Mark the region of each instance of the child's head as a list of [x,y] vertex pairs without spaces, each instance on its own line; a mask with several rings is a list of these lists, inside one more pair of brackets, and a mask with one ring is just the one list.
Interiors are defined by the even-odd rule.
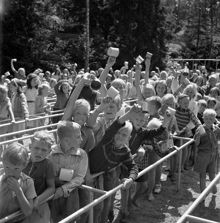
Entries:
[[50,88],[48,84],[44,83],[40,85],[38,89],[38,94],[42,96],[47,97],[49,93]]
[[195,98],[197,93],[197,89],[195,84],[190,84],[184,89],[183,93],[189,96],[190,100]]
[[214,109],[217,103],[217,102],[215,98],[209,97],[207,101],[207,108]]
[[33,137],[32,140],[30,147],[31,154],[31,158],[33,162],[39,162],[43,160],[48,156],[51,151],[51,148],[54,143],[54,139],[52,135],[47,131],[46,130],[42,130],[42,131],[35,132]]
[[205,111],[203,113],[203,119],[206,126],[211,127],[215,122],[216,118],[216,114],[215,110],[211,109],[205,109]]
[[216,85],[217,81],[216,75],[213,75],[209,76],[209,84],[212,88],[213,87]]
[[61,84],[60,89],[60,91],[65,94],[69,93],[70,89],[70,86],[68,82],[66,81],[65,81]]
[[19,178],[22,171],[26,166],[28,161],[29,156],[28,153],[27,149],[22,145],[18,143],[12,143],[4,150],[2,159],[3,161],[3,165],[5,173],[7,177],[13,177],[17,179]]
[[53,89],[57,83],[56,79],[52,78],[50,80],[50,87]]
[[18,70],[18,74],[24,78],[25,80],[26,76],[25,73],[26,73],[24,68],[19,68]]
[[167,105],[168,107],[175,108],[175,98],[173,94],[167,93],[169,94],[165,94],[162,99],[162,105]]
[[195,81],[195,84],[198,86],[203,86],[204,80],[202,76],[198,76]]
[[161,81],[162,80],[166,80],[168,76],[167,72],[165,71],[161,71],[160,76]]
[[130,136],[132,131],[132,124],[128,121],[126,121],[124,126],[118,130],[114,137],[114,142],[116,147],[119,148],[125,145],[128,145],[129,143]]
[[115,119],[116,115],[116,113],[120,110],[121,106],[121,99],[119,95],[118,95],[113,99],[108,97],[103,99],[103,100],[107,100],[106,99],[110,102],[105,106],[104,111],[104,115],[107,120],[111,120]]
[[207,107],[207,102],[203,99],[202,99],[198,101],[198,110],[199,108],[198,112],[201,114],[203,114],[204,111]]
[[83,126],[87,120],[90,110],[90,105],[88,101],[84,99],[78,99],[75,103],[72,116],[73,120],[81,126]]
[[61,145],[61,149],[66,150],[62,152],[67,152],[69,149],[74,148],[79,148],[82,141],[81,132],[81,127],[78,123],[69,121],[60,121],[57,126],[57,134]]
[[0,102],[4,102],[6,100],[8,91],[7,87],[4,85],[0,85]]
[[155,86],[156,95],[157,95],[162,98],[164,95],[165,94],[167,93],[167,88],[166,81],[164,80],[161,80],[157,81],[157,82]]
[[184,109],[188,109],[190,100],[189,101],[189,96],[185,94],[180,94],[178,97],[178,104],[180,108]]
[[126,86],[125,81],[119,78],[115,78],[117,79],[113,80],[111,85],[118,90],[122,101],[125,95],[126,89],[125,90]]
[[146,99],[156,95],[155,91],[154,86],[150,84],[147,84],[143,86],[141,92],[144,99]]
[[132,122],[133,126],[136,130],[138,130],[143,127],[147,118],[146,119],[146,114],[144,112],[140,112],[134,117],[131,118],[133,119],[129,120]]
[[217,87],[213,87],[210,91],[210,97],[216,98],[217,99],[220,95],[220,89]]
[[158,96],[154,96],[150,97],[147,101],[148,101],[148,113],[152,116],[158,114],[159,110],[160,109],[162,105],[162,101],[160,97]]
[[39,83],[39,79],[37,75],[33,73],[32,73],[28,75],[27,78],[27,88],[32,89],[32,88],[36,88],[37,90]]

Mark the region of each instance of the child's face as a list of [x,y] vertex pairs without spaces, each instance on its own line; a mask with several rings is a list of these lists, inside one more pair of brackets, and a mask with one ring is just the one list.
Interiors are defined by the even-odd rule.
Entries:
[[125,145],[128,145],[130,137],[131,132],[127,129],[125,128],[121,128],[123,129],[119,129],[114,138],[115,145],[118,149],[119,148]]
[[89,108],[85,106],[81,106],[77,108],[76,109],[74,112],[73,116],[74,122],[78,123],[80,126],[84,125],[87,120],[89,113]]
[[156,90],[158,96],[160,96],[160,97],[164,95],[166,90],[166,86],[164,84],[160,83],[158,83],[155,90]]
[[30,147],[31,154],[31,158],[33,162],[39,162],[45,159],[49,154],[51,150],[51,149],[47,143],[43,141],[39,140],[40,141],[36,140],[33,140],[33,141]]
[[144,126],[145,122],[145,118],[144,113],[138,113],[138,115],[132,119],[132,123],[135,129],[137,130]]
[[208,108],[214,109],[216,104],[215,102],[211,101],[209,101],[207,105]]
[[25,165],[21,164],[16,164],[16,165],[6,160],[4,160],[3,163],[3,165],[6,177],[13,177],[17,179],[19,178],[21,173],[25,167]]
[[69,91],[69,86],[67,84],[63,84],[62,87],[62,89],[63,93],[67,94]]
[[116,104],[112,102],[108,104],[107,104],[104,110],[104,114],[106,119],[114,119],[116,116],[117,111],[118,113],[118,108]]
[[210,127],[214,124],[215,120],[215,116],[213,115],[206,115],[202,117],[204,118],[203,119],[206,126]]
[[202,113],[205,111],[206,107],[207,106],[205,106],[201,104],[200,106],[199,104],[199,111],[197,112]]
[[38,78],[33,78],[31,81],[31,86],[34,87],[38,85],[38,80],[39,82]]
[[153,90],[151,88],[145,87],[143,89],[143,93],[142,94],[144,99],[150,98],[151,97],[155,95]]
[[169,106],[167,107],[175,108],[175,103],[173,98],[170,98],[165,101],[165,105]]
[[191,99],[195,97],[195,93],[193,89],[188,89],[187,93],[186,93],[190,98]]
[[179,106],[184,109],[188,109],[189,105],[189,98],[187,97],[185,97],[179,100]]
[[148,105],[148,112],[151,116],[156,114],[157,113],[157,109],[154,103],[153,102],[149,102]]
[[219,96],[217,91],[211,91],[210,94],[211,97],[216,98]]

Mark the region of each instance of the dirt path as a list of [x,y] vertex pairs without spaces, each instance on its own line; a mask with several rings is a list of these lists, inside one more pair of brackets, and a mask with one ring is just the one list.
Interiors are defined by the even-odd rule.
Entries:
[[[163,189],[161,194],[157,195],[154,201],[149,202],[144,195],[140,197],[138,201],[140,208],[137,208],[130,211],[130,215],[126,219],[126,223],[172,223],[176,222],[180,217],[188,208],[199,195],[199,191],[198,176],[195,172],[191,171],[187,171],[182,175],[181,184],[182,188],[178,193],[176,189],[176,184],[171,183],[169,179],[165,182],[163,182]],[[218,184],[218,191],[217,195],[213,196],[210,193],[205,202],[205,206],[200,205],[196,208],[192,214],[200,217],[215,221],[220,222],[220,184]]]

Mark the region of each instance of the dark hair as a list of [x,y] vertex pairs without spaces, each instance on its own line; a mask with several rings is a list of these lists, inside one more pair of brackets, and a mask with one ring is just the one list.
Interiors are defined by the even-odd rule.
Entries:
[[[38,77],[36,74],[32,73],[30,73],[27,77],[27,87],[28,89],[32,89],[31,82],[33,79]],[[38,85],[36,85],[35,88],[38,89]]]

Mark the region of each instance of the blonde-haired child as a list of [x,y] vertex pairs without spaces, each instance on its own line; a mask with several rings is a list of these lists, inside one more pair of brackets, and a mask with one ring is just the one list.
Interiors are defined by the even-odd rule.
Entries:
[[[50,89],[49,85],[45,83],[44,83],[40,85],[38,89],[38,96],[36,97],[35,104],[35,114],[40,114],[49,113],[51,109],[49,104],[47,103],[47,99]],[[43,126],[45,123],[45,119],[40,119],[42,120],[38,120],[37,123],[38,126]]]
[[43,131],[35,132],[30,145],[30,151],[31,153],[29,161],[26,167],[23,172],[29,176],[34,180],[35,189],[38,197],[34,201],[34,209],[32,214],[30,218],[31,218],[30,222],[43,223],[50,221],[50,210],[48,205],[45,201],[51,196],[52,196],[55,191],[55,180],[53,164],[47,157],[50,154],[52,145],[54,144],[54,140],[51,134],[48,131],[44,130]]
[[[218,141],[220,138],[220,128],[216,125],[214,125],[216,118],[216,112],[212,109],[206,109],[203,114],[203,116],[204,124],[197,129],[194,137],[197,148],[196,162],[195,165],[194,170],[199,173],[200,177],[200,187],[201,193],[206,187],[206,173],[208,173],[210,181],[214,179],[216,172],[216,165],[218,154]],[[213,194],[217,193],[217,189],[215,184],[212,190]]]
[[81,128],[79,124],[74,122],[68,121],[59,121],[57,128],[57,133],[59,140],[59,144],[58,144],[52,148],[52,152],[49,159],[51,160],[54,165],[55,171],[55,188],[56,186],[55,194],[53,200],[51,204],[51,213],[53,221],[57,222],[61,220],[79,209],[79,203],[78,188],[83,182],[87,171],[88,163],[88,158],[86,152],[82,149],[80,147],[82,141]]
[[[66,108],[64,112],[63,120],[66,120],[73,121],[79,124],[81,128],[80,128],[82,136],[82,140],[80,146],[80,147],[88,153],[95,145],[95,141],[94,134],[91,128],[87,126],[87,121],[89,116],[90,108],[90,104],[87,100],[83,99],[80,99],[76,100],[84,86],[87,85],[91,84],[91,80],[88,79],[84,77],[80,81],[72,93]],[[79,189],[80,208],[88,204],[89,202],[89,195],[88,191],[81,189]],[[88,217],[88,213],[86,213],[81,216],[81,223],[86,222]],[[85,181],[86,185],[87,183],[87,178]]]
[[[7,147],[4,151],[2,159],[3,163],[3,168],[0,169],[0,198],[1,196],[0,203],[0,219],[19,210],[21,210],[25,217],[27,218],[31,215],[33,207],[33,199],[36,198],[36,194],[33,180],[22,172],[26,166],[28,161],[28,152],[26,148],[22,145],[18,143],[13,143]],[[20,218],[15,220],[18,222],[21,220]]]

